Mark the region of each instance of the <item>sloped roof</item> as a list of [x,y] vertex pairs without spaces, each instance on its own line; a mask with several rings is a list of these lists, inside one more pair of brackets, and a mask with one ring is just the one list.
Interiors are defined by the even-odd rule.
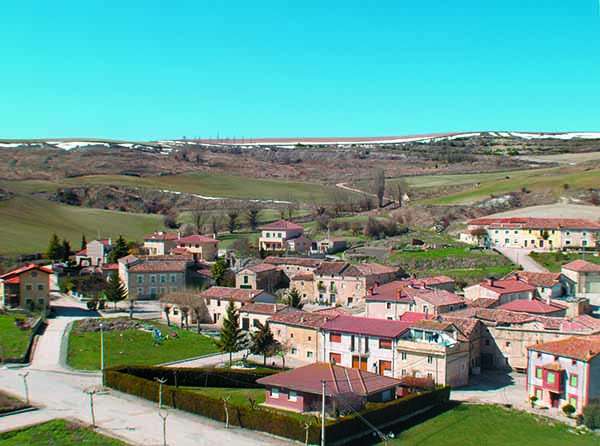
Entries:
[[185,237],[178,239],[178,245],[187,244],[217,244],[218,240],[214,238],[202,235],[196,234]]
[[276,265],[288,265],[308,267],[315,268],[323,263],[322,259],[309,258],[301,257],[287,257],[269,256],[264,259],[264,263],[268,263]]
[[271,264],[265,263],[260,263],[258,264],[253,265],[246,267],[239,271],[241,272],[247,270],[251,271],[255,273],[258,273],[270,271],[274,271],[278,270],[277,266]]
[[561,273],[541,272],[519,271],[510,274],[507,278],[513,279],[517,279],[527,283],[533,286],[540,287],[552,287],[560,283]]
[[294,311],[296,312],[281,312],[276,314],[270,319],[270,323],[280,323],[286,325],[299,326],[299,327],[315,329],[321,328],[325,323],[338,317],[338,314],[326,314],[319,312]]
[[264,291],[259,289],[257,290],[233,288],[217,286],[214,286],[201,292],[200,296],[204,298],[212,298],[224,300],[228,300],[242,302],[248,302],[253,301],[255,297],[263,293]]
[[503,218],[485,217],[469,221],[469,225],[489,226],[513,228],[552,229],[587,229],[600,230],[600,223],[591,220],[566,218],[544,218],[522,217],[509,217]]
[[156,261],[142,261],[129,267],[129,271],[134,273],[147,272],[185,272],[188,266],[188,261],[175,260],[171,261],[167,260],[158,260]]
[[286,220],[280,220],[260,227],[261,230],[280,230],[284,231],[291,230],[304,230],[303,226]]
[[561,267],[565,269],[577,272],[600,272],[600,264],[597,264],[580,259],[578,259],[566,264]]
[[322,329],[328,331],[350,333],[366,335],[385,338],[396,338],[409,329],[412,323],[409,322],[363,317],[343,316],[340,316],[328,322],[322,326]]
[[451,305],[455,305],[464,304],[465,302],[464,298],[456,294],[446,290],[423,290],[426,292],[419,293],[414,295],[414,296],[426,301],[431,304],[435,306]]
[[480,283],[479,285],[482,287],[501,295],[525,292],[533,292],[537,289],[533,286],[520,280],[512,279],[500,279],[500,280],[486,281]]
[[291,278],[291,280],[296,281],[312,281],[314,280],[314,276],[312,272],[302,272],[295,275]]
[[584,361],[588,361],[600,355],[600,336],[593,336],[581,337],[577,336],[561,340],[553,341],[540,344],[536,344],[528,347],[528,350],[532,350],[536,351],[580,360]]
[[46,267],[31,263],[12,270],[0,275],[0,279],[4,279],[5,280],[15,276],[19,276],[19,275],[32,270],[37,270],[43,272],[47,274],[53,274],[52,270]]
[[396,379],[353,368],[348,368],[328,363],[315,363],[297,368],[259,379],[258,383],[268,386],[275,386],[307,393],[322,395],[322,381],[326,382],[325,393],[329,396],[341,395],[350,393],[365,396],[398,386],[401,382]]
[[254,313],[258,314],[269,315],[273,315],[282,311],[295,310],[287,305],[281,304],[259,303],[246,303],[240,308],[240,312]]
[[329,275],[349,277],[366,277],[374,275],[387,274],[393,274],[399,272],[400,268],[374,263],[367,263],[351,264],[347,262],[339,261],[334,261],[332,262],[324,262],[313,272],[317,275]]
[[498,309],[518,312],[538,314],[548,314],[555,313],[559,311],[563,311],[565,307],[555,304],[548,304],[537,299],[517,299],[497,307]]

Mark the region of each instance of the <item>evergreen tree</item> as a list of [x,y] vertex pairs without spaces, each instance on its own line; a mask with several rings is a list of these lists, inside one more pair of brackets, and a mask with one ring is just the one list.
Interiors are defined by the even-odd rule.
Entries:
[[106,299],[114,304],[114,308],[116,309],[116,303],[126,299],[127,295],[127,291],[125,287],[117,273],[113,272],[109,278],[105,291]]
[[287,296],[287,302],[291,307],[299,309],[302,309],[303,305],[301,302],[301,297],[300,293],[296,288],[292,288],[289,292]]
[[117,263],[118,259],[127,256],[129,253],[129,249],[127,243],[124,238],[120,235],[113,246],[109,256],[109,263]]
[[67,239],[63,239],[60,250],[61,256],[61,260],[64,262],[68,262],[69,258],[71,254],[71,247],[69,242]]
[[216,284],[220,287],[223,283],[225,274],[227,267],[225,260],[219,257],[211,267],[212,276]]
[[59,239],[57,235],[53,234],[49,242],[49,246],[48,246],[46,254],[49,259],[53,261],[58,261],[61,257],[61,244]]
[[266,358],[274,353],[276,344],[273,333],[271,331],[268,323],[262,324],[259,323],[258,330],[251,335],[252,339],[250,350],[252,354],[263,355],[263,365],[266,365]]
[[233,301],[230,301],[226,311],[226,313],[220,333],[220,337],[216,344],[223,353],[229,353],[229,364],[231,367],[232,361],[232,354],[241,350],[244,343],[245,335],[241,329],[239,323],[239,315],[237,310],[234,305]]
[[86,237],[84,233],[82,233],[81,244],[81,245],[80,249],[82,250],[86,248],[87,244],[87,242]]

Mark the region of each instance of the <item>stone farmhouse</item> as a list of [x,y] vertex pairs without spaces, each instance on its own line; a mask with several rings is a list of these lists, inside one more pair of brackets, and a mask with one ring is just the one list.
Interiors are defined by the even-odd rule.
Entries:
[[48,308],[50,287],[55,272],[50,268],[34,264],[29,264],[0,275],[0,308],[20,308],[30,310],[38,309],[43,310]]

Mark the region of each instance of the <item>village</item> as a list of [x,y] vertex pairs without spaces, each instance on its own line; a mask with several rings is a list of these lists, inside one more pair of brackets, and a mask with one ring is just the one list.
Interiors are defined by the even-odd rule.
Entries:
[[[27,263],[0,276],[0,316],[25,326],[32,335],[22,359],[0,351],[4,363],[30,362],[35,369],[100,372],[103,387],[150,400],[160,399],[161,404],[231,424],[312,444],[347,444],[375,435],[378,442],[391,440],[392,427],[453,400],[506,405],[575,426],[598,429],[600,381],[600,222],[589,219],[525,217],[488,217],[469,220],[457,238],[472,249],[496,250],[508,257],[520,252],[535,269],[519,267],[499,277],[490,276],[469,285],[447,275],[408,272],[400,266],[346,256],[351,244],[345,237],[330,236],[312,241],[302,224],[283,219],[259,226],[256,258],[221,246],[219,234],[159,231],[147,234],[134,248],[121,237],[82,241],[81,250],[65,255],[57,238],[50,240],[49,263]],[[589,257],[562,262],[559,272],[550,272],[534,261],[532,251],[552,256],[557,252],[579,252]],[[168,369],[176,374],[165,379],[165,394],[156,382]],[[213,384],[200,385],[200,376],[208,376]],[[20,386],[6,377],[1,385]]]

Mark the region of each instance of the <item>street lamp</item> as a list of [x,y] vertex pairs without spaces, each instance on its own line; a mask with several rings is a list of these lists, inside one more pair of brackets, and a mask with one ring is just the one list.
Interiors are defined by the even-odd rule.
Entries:
[[104,368],[104,333],[103,329],[104,327],[103,323],[99,323],[100,333],[100,361],[101,375],[101,379],[102,387],[106,386],[105,385]]

